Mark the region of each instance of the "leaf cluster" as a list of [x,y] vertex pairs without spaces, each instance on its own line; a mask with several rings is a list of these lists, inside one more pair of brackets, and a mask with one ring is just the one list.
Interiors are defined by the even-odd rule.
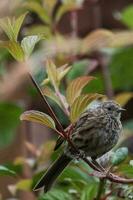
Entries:
[[11,19],[8,17],[1,19],[0,20],[0,28],[4,31],[7,36],[9,40],[5,41],[0,41],[0,48],[4,48],[8,50],[11,55],[16,59],[14,60],[21,61],[25,61],[31,54],[35,46],[40,40],[44,39],[44,36],[40,34],[41,35],[33,35],[25,37],[24,37],[21,42],[22,43],[18,42],[18,35],[20,31],[22,24],[27,14],[26,12],[24,15],[23,13],[20,17],[16,18],[18,19],[14,18]]
[[[45,65],[47,76],[42,82],[40,87],[43,95],[55,102],[63,111],[70,121],[70,125],[72,125],[77,121],[79,117],[89,105],[93,101],[103,96],[101,94],[85,92],[84,88],[86,87],[90,88],[91,84],[96,82],[94,77],[85,75],[79,76],[82,71],[80,66],[79,68],[78,77],[73,78],[72,67],[66,64],[59,67],[55,65],[51,59],[47,59]],[[64,199],[82,199],[80,200],[94,199],[97,195],[100,184],[100,179],[96,178],[91,169],[84,163],[79,163],[77,169],[77,164],[73,164],[67,169],[64,172],[61,176],[55,188],[45,195],[43,194],[38,197],[41,200],[45,199],[50,200],[55,199],[59,200]],[[9,40],[7,41],[0,41],[0,48],[6,48],[17,61],[24,61],[31,55],[35,45],[45,37],[41,34],[31,35],[23,38],[21,42],[18,41],[18,35],[22,24],[26,15],[26,13],[15,19],[4,18],[0,20],[0,26],[6,34]],[[115,34],[106,30],[98,30],[87,36],[80,44],[82,48],[78,51],[82,54],[90,52],[93,50],[99,50],[105,47],[119,47],[130,44],[132,41],[131,37],[133,32],[121,34],[119,33]],[[52,28],[53,24],[52,19],[52,11],[56,1],[54,0],[50,1],[45,0],[44,3],[48,9],[46,9],[41,5],[39,1],[29,1],[24,3],[23,6],[25,10],[29,10],[36,13],[47,26],[41,25],[39,26],[43,34],[47,32],[52,35]],[[37,150],[33,145],[27,143],[27,147],[37,159],[33,161],[32,166],[28,159],[19,159],[14,162],[14,169],[6,166],[0,166],[0,176],[7,175],[14,176],[15,172],[16,162],[23,166],[26,162],[34,171],[35,166],[42,162],[46,162],[47,155],[45,149],[50,149],[50,154],[54,145],[53,143],[49,144],[43,144],[45,145]],[[127,148],[122,147],[114,152],[109,160],[112,171],[129,178],[133,176],[132,161],[129,161],[128,152]],[[59,135],[64,138],[64,134],[57,129],[56,122],[50,115],[36,110],[31,110],[23,113],[20,118],[23,120],[39,123],[53,129]],[[104,199],[107,195],[111,198],[119,198],[119,191],[125,191],[125,198],[132,194],[133,190],[132,186],[127,185],[125,186],[118,184],[120,186],[114,190],[112,188],[116,186],[116,184],[108,181],[106,181],[105,189],[102,194]],[[61,18],[65,13],[79,7],[75,1],[63,1],[62,5],[55,16],[55,23],[58,23]],[[31,179],[25,179],[21,178],[15,186],[15,190],[31,191],[36,178],[40,176],[39,172]],[[114,59],[110,64],[111,72],[115,74],[118,69],[116,65],[120,66],[123,61],[121,57],[127,50],[121,50],[119,54],[119,58]],[[130,98],[132,98],[132,92],[126,92],[119,95],[115,96],[115,100],[124,106]],[[70,76],[71,81],[66,83],[65,92],[61,90],[61,87],[64,77],[71,72]],[[121,88],[121,85],[124,84],[122,76],[113,80],[117,89]],[[11,114],[10,120],[18,118],[18,113],[20,114],[20,110],[13,116]],[[126,11],[123,15],[123,21],[126,21],[127,14]],[[35,32],[38,32],[38,27],[33,27]],[[131,21],[128,25],[132,26]],[[120,77],[122,81],[119,82]],[[112,190],[114,194],[111,194]],[[15,124],[13,128],[17,125]]]

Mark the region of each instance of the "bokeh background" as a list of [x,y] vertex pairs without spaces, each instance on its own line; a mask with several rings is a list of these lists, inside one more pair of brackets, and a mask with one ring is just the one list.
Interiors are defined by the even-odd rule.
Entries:
[[[88,92],[95,92],[105,94],[110,98],[120,99],[119,100],[126,110],[122,117],[124,128],[123,140],[125,145],[129,147],[129,151],[132,156],[133,150],[133,139],[132,135],[133,131],[133,42],[133,4],[132,0],[74,0],[29,0],[25,1],[15,0],[0,0],[0,17],[11,16],[9,17],[18,16],[27,11],[28,11],[20,31],[19,38],[20,42],[25,35],[44,34],[45,40],[39,42],[36,46],[31,57],[31,65],[17,62],[6,49],[0,48],[0,164],[7,166],[17,171],[21,176],[16,178],[7,176],[0,176],[0,189],[1,199],[38,199],[29,189],[28,181],[20,184],[17,192],[15,186],[19,179],[30,180],[34,171],[33,166],[34,160],[40,156],[40,169],[49,165],[49,159],[53,148],[56,135],[49,129],[43,126],[33,123],[20,122],[19,116],[23,111],[32,109],[47,112],[47,110],[29,77],[27,71],[31,71],[39,86],[46,76],[44,60],[48,57],[52,58],[58,66],[68,63],[72,68],[63,82],[61,87],[63,91],[66,84],[78,76],[87,75],[95,76],[97,79],[88,85],[85,89]],[[54,102],[48,99],[50,103],[64,127],[68,126],[68,120]],[[0,28],[0,40],[8,40],[3,32]],[[131,173],[133,177],[133,169]]]

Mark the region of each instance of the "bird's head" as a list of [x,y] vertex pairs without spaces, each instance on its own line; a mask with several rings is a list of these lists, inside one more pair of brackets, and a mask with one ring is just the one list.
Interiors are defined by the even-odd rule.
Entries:
[[125,110],[125,109],[122,108],[119,104],[114,101],[108,100],[110,101],[106,101],[101,104],[102,109],[108,114],[118,118],[120,118],[121,114],[121,112]]

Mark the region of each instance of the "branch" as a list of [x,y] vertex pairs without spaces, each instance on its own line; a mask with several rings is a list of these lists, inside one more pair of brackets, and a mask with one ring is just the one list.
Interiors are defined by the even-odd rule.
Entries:
[[68,127],[66,136],[65,137],[65,138],[69,144],[74,150],[76,154],[78,154],[80,159],[84,160],[93,170],[94,168],[94,173],[93,171],[92,175],[97,177],[101,179],[106,179],[111,181],[112,182],[118,183],[125,184],[133,183],[133,179],[128,179],[121,177],[118,176],[108,171],[104,170],[104,171],[97,166],[89,160],[83,155],[80,152],[77,148],[73,143],[70,138],[71,137],[69,137],[73,129],[73,126],[72,125]]
[[111,181],[112,182],[123,184],[132,184],[133,183],[133,179],[128,179],[121,177],[118,176],[110,172],[106,172],[106,170],[103,172],[94,171],[94,172],[90,175],[95,176],[101,179],[106,179]]
[[49,114],[53,119],[55,122],[57,126],[58,130],[64,134],[64,130],[61,124],[55,114],[51,107],[47,101],[41,90],[37,84],[35,80],[31,74],[29,72],[29,75],[35,87],[42,98],[44,104],[47,109]]
[[117,183],[128,184],[132,184],[133,183],[133,179],[128,179],[121,177],[118,176],[114,174],[110,173],[106,176],[107,179],[113,182]]
[[61,104],[64,109],[63,110],[68,117],[70,116],[70,113],[66,104],[65,103],[62,95],[57,87],[55,87],[55,92],[56,94],[59,98]]
[[80,152],[75,146],[71,140],[69,136],[70,136],[70,134],[73,129],[73,125],[69,126],[70,128],[67,129],[67,132],[65,131],[64,130],[58,119],[54,113],[54,112],[44,96],[43,95],[40,89],[35,80],[29,72],[29,75],[31,79],[37,90],[42,98],[44,103],[48,110],[49,114],[54,120],[60,133],[63,134],[64,138],[66,139],[69,144],[79,156],[79,158],[80,158],[86,162],[91,168],[95,170],[93,173],[93,175],[99,177],[101,179],[107,179],[113,182],[125,184],[133,183],[133,179],[128,179],[120,177],[112,173],[106,173],[106,169],[105,171],[101,171],[101,169],[97,166],[94,164],[83,155]]

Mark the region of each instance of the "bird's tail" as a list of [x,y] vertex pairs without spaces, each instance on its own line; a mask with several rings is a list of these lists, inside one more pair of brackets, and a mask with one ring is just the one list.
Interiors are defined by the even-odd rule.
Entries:
[[63,153],[50,167],[42,177],[37,183],[33,189],[33,191],[35,191],[43,187],[44,187],[44,192],[47,192],[52,186],[52,185],[57,178],[62,172],[67,165],[69,164],[72,159],[72,158],[69,157]]

